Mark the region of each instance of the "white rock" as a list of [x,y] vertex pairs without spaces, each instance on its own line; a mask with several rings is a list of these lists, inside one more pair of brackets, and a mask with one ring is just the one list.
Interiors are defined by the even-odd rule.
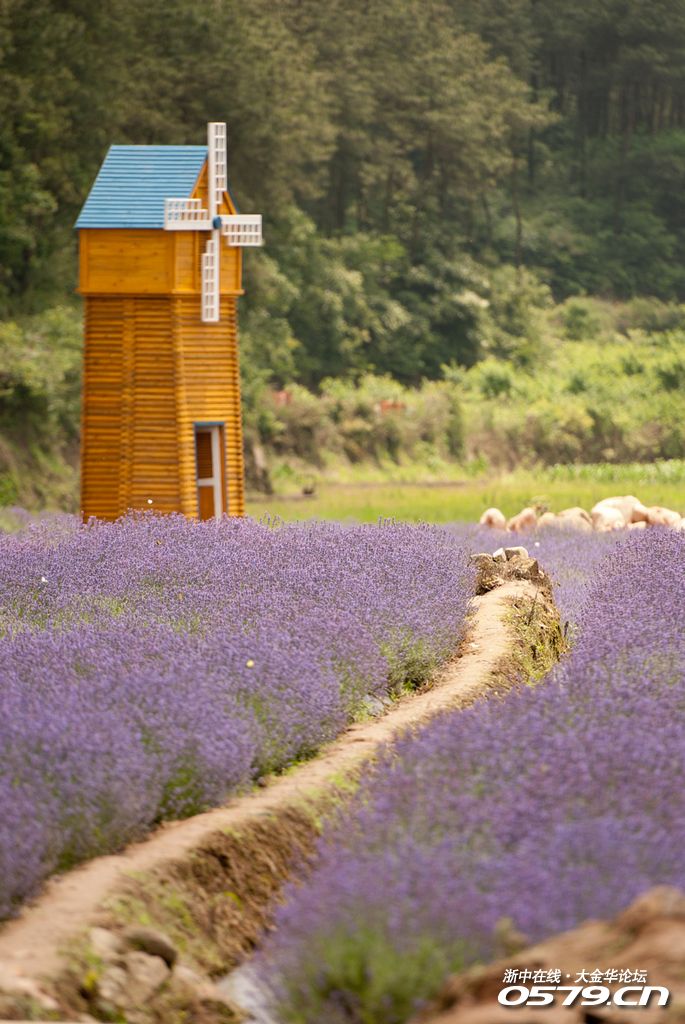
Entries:
[[190,968],[181,964],[176,964],[169,980],[169,989],[181,998],[190,999],[196,998],[203,999],[220,998],[215,984]]
[[506,518],[502,512],[496,508],[489,508],[481,515],[479,524],[493,528],[506,529]]
[[559,525],[568,530],[575,530],[581,532],[593,532],[593,526],[591,522],[580,516],[567,516],[569,517],[559,518]]
[[606,505],[604,508],[599,510],[593,509],[592,516],[592,520],[594,529],[599,532],[610,532],[616,530],[623,529],[627,526],[627,522],[620,510]]
[[532,507],[527,507],[507,522],[507,529],[516,532],[522,532],[534,529],[537,525],[537,515],[535,511]]
[[272,1014],[270,996],[264,991],[248,962],[230,973],[216,986],[219,992],[248,1015],[244,1024],[280,1024]]
[[122,966],[114,965],[109,965],[102,973],[98,981],[97,987],[99,1000],[118,1008],[125,1006],[127,1001],[128,977],[126,970]]
[[592,521],[590,515],[583,509],[579,507],[562,510],[556,515],[550,512],[546,512],[538,519],[538,528],[553,527],[569,530],[577,530],[583,532],[592,532]]
[[385,713],[386,707],[381,699],[373,695],[367,695],[361,703],[362,710],[374,717],[382,716]]
[[510,560],[516,557],[529,557],[528,550],[522,546],[512,546],[504,548],[504,549],[507,560]]
[[593,527],[591,515],[584,509],[580,507],[572,507],[561,511],[558,515],[558,523],[565,528],[577,530],[581,532],[592,532]]
[[118,964],[108,966],[103,972],[98,982],[98,991],[99,1001],[107,1003],[125,1011],[140,1009],[159,989],[170,976],[169,968],[162,958],[137,951],[125,953]]
[[595,514],[602,515],[609,510],[618,511],[623,519],[625,525],[631,522],[646,520],[647,516],[647,509],[634,495],[627,495],[623,496],[615,496],[603,499],[596,503],[591,510],[593,525],[595,524]]
[[24,997],[28,998],[35,1002],[40,1009],[51,1012],[58,1011],[59,1007],[54,998],[44,991],[36,979],[16,973],[11,969],[6,971],[0,967],[0,993],[5,993],[11,996]]
[[495,562],[502,563],[506,562],[507,558],[505,550],[502,546],[495,551],[493,553],[492,557]]
[[670,509],[659,506],[654,506],[647,509],[647,521],[650,526],[658,525],[665,526],[676,529],[680,529],[681,518],[680,514]]
[[114,959],[122,952],[122,944],[118,936],[108,930],[101,927],[94,927],[89,930],[88,936],[90,945],[92,952],[103,960],[109,960]]
[[585,520],[589,526],[592,523],[591,516],[584,508],[577,506],[575,507],[571,507],[563,510],[558,513],[559,518],[565,519],[566,518],[571,518],[575,519],[578,518]]

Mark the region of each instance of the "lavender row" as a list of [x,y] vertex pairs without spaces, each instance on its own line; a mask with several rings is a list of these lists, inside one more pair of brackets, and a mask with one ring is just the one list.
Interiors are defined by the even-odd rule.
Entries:
[[275,936],[263,951],[258,968],[280,1004],[279,1019],[300,1024],[398,1024],[407,1020],[450,970],[501,953],[502,934],[515,930],[533,942],[589,917],[612,916],[649,886],[661,883],[685,886],[685,717],[685,537],[655,530],[615,544],[600,565],[579,613],[580,634],[572,653],[541,686],[446,716],[391,747],[350,807],[322,840],[316,869],[306,886],[292,889],[277,919]]
[[369,695],[385,695],[420,680],[456,648],[474,581],[464,544],[441,529],[391,524],[351,527],[317,523],[305,525],[230,521],[191,524],[182,518],[144,515],[113,524],[93,523],[83,527],[65,518],[0,539],[0,917],[11,913],[49,873],[101,852],[114,850],[165,818],[186,815],[218,803],[253,778],[307,756],[342,729]]

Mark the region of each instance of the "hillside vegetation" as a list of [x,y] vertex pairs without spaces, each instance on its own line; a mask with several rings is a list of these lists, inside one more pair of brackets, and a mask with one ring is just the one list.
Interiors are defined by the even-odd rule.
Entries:
[[[292,495],[327,480],[351,483],[443,481],[495,476],[513,470],[534,471],[539,483],[519,471],[516,501],[549,491],[558,464],[576,464],[582,477],[565,470],[559,480],[584,480],[590,463],[589,492],[601,482],[636,489],[650,482],[643,470],[631,471],[631,464],[662,461],[664,468],[653,480],[655,501],[667,501],[666,484],[682,485],[681,459],[685,450],[685,309],[642,299],[620,304],[574,298],[559,306],[525,308],[535,356],[525,363],[493,353],[468,369],[454,362],[443,366],[439,377],[408,387],[388,374],[323,380],[316,391],[296,382],[276,391],[248,358],[243,360],[245,428],[249,486],[272,494]],[[81,343],[80,311],[66,306],[0,325],[0,505],[49,506],[75,511],[79,505],[77,472]],[[479,491],[470,515],[492,500]],[[560,500],[578,504],[577,488]],[[489,496],[498,504],[503,495]]]
[[[186,0],[94,4],[11,0],[0,7],[0,317],[0,500],[74,507],[80,317],[73,296],[76,244],[72,224],[110,143],[198,143],[210,118],[228,120],[230,176],[242,209],[264,212],[267,249],[248,258],[241,318],[249,461],[254,482],[265,484],[258,445],[266,446],[272,470],[292,456],[306,462],[323,451],[355,462],[384,452],[424,463],[434,457],[493,465],[681,457],[682,303],[685,298],[685,209],[681,185],[685,168],[685,0],[610,0],[606,4],[484,0],[326,0],[254,0],[248,5],[222,0],[205,9]],[[290,392],[291,404],[272,408],[269,390]],[[368,413],[378,402],[395,403],[394,416]]]
[[430,472],[451,461],[469,465],[473,470],[568,463],[647,461],[678,458],[685,450],[685,349],[684,310],[637,301],[621,308],[590,300],[571,300],[562,306],[548,309],[528,307],[524,313],[526,337],[532,351],[526,361],[492,353],[469,369],[454,363],[442,366],[441,376],[410,389],[388,375],[364,375],[354,383],[328,378],[322,381],[316,396],[300,385],[275,393],[263,392],[250,409],[249,427],[280,456],[279,471],[302,460],[324,469],[336,459],[354,464],[368,458],[390,466],[412,458]]

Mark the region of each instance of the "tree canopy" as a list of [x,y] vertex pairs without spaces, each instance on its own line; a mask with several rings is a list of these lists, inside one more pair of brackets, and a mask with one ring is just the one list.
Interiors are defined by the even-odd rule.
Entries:
[[[278,382],[293,377],[315,386],[326,376],[388,372],[407,382],[438,375],[444,363],[470,365],[497,347],[497,322],[484,323],[513,290],[508,268],[516,268],[518,292],[560,298],[585,292],[626,298],[643,292],[678,301],[685,299],[685,0],[609,0],[605,3],[516,0],[220,0],[202,6],[187,0],[106,0],[0,0],[0,312],[34,312],[63,298],[75,281],[73,221],[110,143],[198,143],[207,120],[228,120],[230,180],[243,208],[263,211],[269,248],[250,260],[244,341],[256,365]],[[518,358],[526,359],[531,332],[524,328]]]

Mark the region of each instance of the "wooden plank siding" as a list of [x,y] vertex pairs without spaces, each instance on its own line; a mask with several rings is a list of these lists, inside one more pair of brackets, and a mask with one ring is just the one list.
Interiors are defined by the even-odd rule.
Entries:
[[[79,292],[84,295],[153,295],[198,294],[200,290],[200,270],[201,254],[210,236],[209,232],[168,231],[148,229],[82,229],[80,233],[80,255]],[[222,239],[220,271],[220,294],[242,294],[242,255],[240,247],[228,247]]]
[[130,420],[130,486],[126,507],[152,509],[161,512],[178,511],[180,502],[175,385],[175,363],[170,300],[166,298],[152,299],[136,298],[129,300],[132,307],[131,320],[133,325],[132,382],[132,398]]
[[84,355],[82,420],[81,501],[84,517],[95,516],[106,519],[116,518],[121,512],[120,496],[123,484],[122,444],[124,409],[122,398],[124,391],[123,339],[125,327],[124,302],[122,298],[113,297],[86,301],[84,315],[85,340]]
[[80,268],[79,291],[84,294],[167,294],[174,289],[175,266],[174,259],[174,240],[171,232],[147,229],[88,229],[80,231]]
[[235,298],[223,297],[219,324],[203,324],[200,320],[200,298],[98,297],[86,297],[82,438],[82,508],[85,516],[114,519],[131,508],[152,508],[161,512],[180,511],[192,518],[198,516],[196,480],[194,425],[199,422],[224,424],[224,467],[227,508],[230,515],[244,515],[243,452]]
[[179,463],[181,487],[181,509],[186,515],[197,516],[194,427],[196,423],[224,423],[225,448],[224,457],[228,514],[240,516],[244,514],[244,470],[237,332],[236,299],[222,296],[220,321],[216,324],[203,324],[200,319],[200,297],[176,297],[174,301],[174,334],[176,350],[177,384],[177,419],[179,431]]
[[[80,290],[85,300],[85,330],[82,432],[82,514],[112,520],[132,508],[198,515],[194,427],[197,422],[224,423],[224,472],[227,494],[223,495],[229,515],[244,515],[243,455],[235,296],[240,295],[242,250],[221,245],[221,318],[218,324],[201,323],[199,260],[207,233],[142,229],[84,229],[80,231]],[[234,212],[227,196],[224,212]]]
[[82,431],[82,508],[85,517],[116,518],[131,508],[152,508],[161,512],[178,511],[180,502],[177,439],[174,356],[170,300],[126,297],[108,299],[86,297]]

